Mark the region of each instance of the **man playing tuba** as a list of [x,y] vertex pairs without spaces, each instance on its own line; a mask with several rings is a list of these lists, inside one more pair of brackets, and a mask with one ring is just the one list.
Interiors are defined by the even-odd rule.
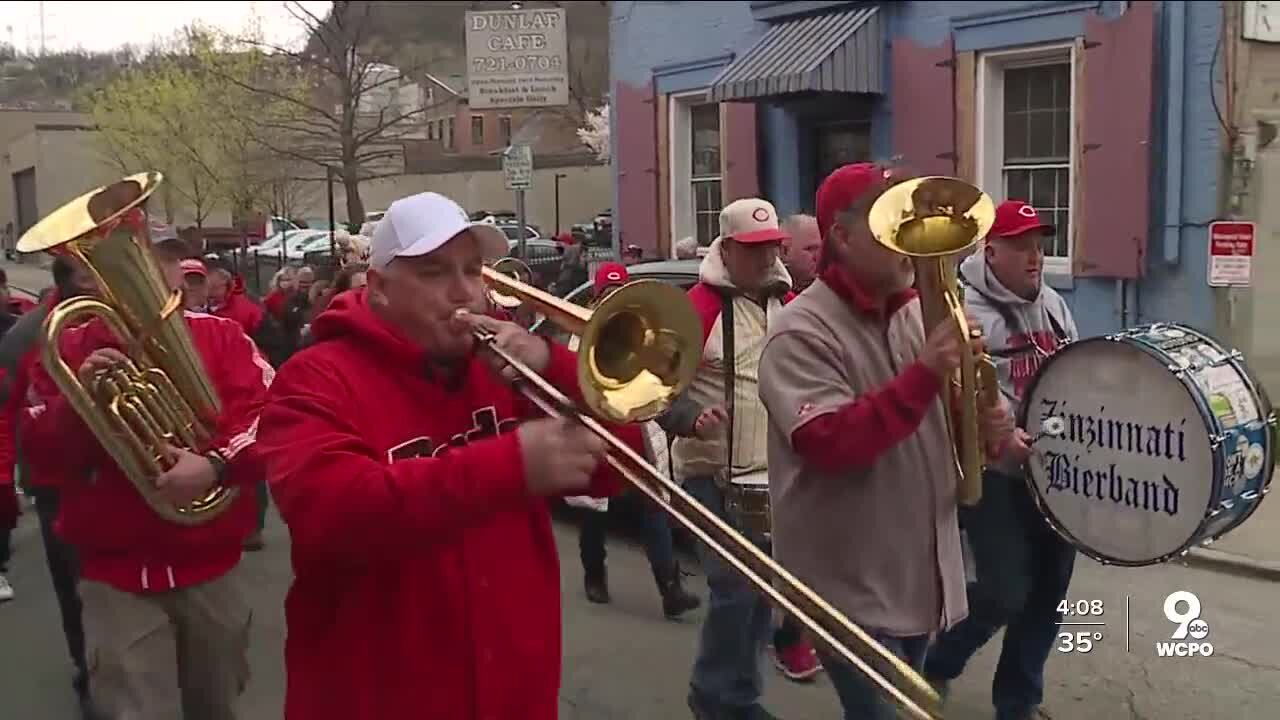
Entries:
[[[42,363],[33,368],[32,388],[46,390],[22,415],[21,435],[33,482],[62,478],[57,526],[61,535],[79,554],[82,577],[80,587],[91,685],[98,711],[107,719],[166,720],[228,720],[237,716],[235,704],[248,679],[247,649],[251,616],[238,573],[244,539],[254,528],[256,510],[251,486],[263,473],[254,445],[259,414],[274,371],[236,322],[186,311],[185,324],[222,405],[207,454],[172,448],[169,468],[154,480],[160,498],[179,507],[206,495],[216,485],[243,489],[224,512],[202,524],[176,523],[157,514],[104,449],[65,395],[58,393]],[[124,361],[124,346],[102,320],[95,319],[61,333],[59,351],[67,366],[77,372],[81,384],[90,388],[95,373]],[[150,249],[170,290],[181,288],[187,248],[170,226],[151,224]],[[142,230],[143,216],[136,208],[122,221]]]

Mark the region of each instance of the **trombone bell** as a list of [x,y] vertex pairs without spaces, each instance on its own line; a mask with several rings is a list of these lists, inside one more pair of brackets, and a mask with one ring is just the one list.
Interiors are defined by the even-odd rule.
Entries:
[[534,308],[551,322],[581,338],[577,354],[579,386],[589,409],[597,416],[612,422],[625,423],[647,421],[661,414],[694,378],[701,355],[702,322],[690,305],[684,291],[656,280],[638,280],[615,290],[592,311],[520,281],[498,269],[503,260],[482,269],[491,296],[505,297]]

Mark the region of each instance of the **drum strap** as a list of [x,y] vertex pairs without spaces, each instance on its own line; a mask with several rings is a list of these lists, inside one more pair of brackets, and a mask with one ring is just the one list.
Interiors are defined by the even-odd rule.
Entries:
[[722,304],[721,313],[725,398],[725,410],[727,418],[727,454],[726,471],[722,474],[725,482],[733,477],[735,398],[736,358],[734,334],[734,295],[726,289],[720,289]]

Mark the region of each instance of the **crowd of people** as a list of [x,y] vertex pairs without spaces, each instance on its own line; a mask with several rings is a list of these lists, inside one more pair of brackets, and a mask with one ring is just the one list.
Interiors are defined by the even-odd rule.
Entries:
[[[63,255],[55,260],[52,292],[16,317],[0,342],[8,449],[35,497],[81,698],[109,720],[229,720],[250,677],[247,653],[254,629],[242,573],[242,552],[258,548],[269,500],[289,530],[293,581],[286,600],[285,715],[290,720],[431,718],[549,720],[558,716],[561,669],[561,584],[549,503],[562,499],[587,511],[578,537],[585,593],[592,602],[609,603],[604,514],[628,484],[605,459],[607,444],[584,424],[545,416],[516,385],[516,375],[489,347],[518,360],[576,403],[582,403],[575,343],[536,335],[495,306],[481,269],[510,252],[500,228],[472,221],[454,201],[429,191],[395,201],[374,229],[367,254],[321,289],[311,269],[281,270],[264,299],[250,299],[231,266],[193,254],[168,226],[151,224],[146,235],[167,284],[185,299],[185,324],[222,405],[207,447],[166,447],[167,462],[148,493],[181,507],[219,487],[235,491],[225,509],[201,524],[179,525],[160,518],[105,451],[38,361],[39,322],[60,299],[98,292],[85,269]],[[975,650],[1008,625],[993,694],[997,720],[1029,720],[1038,712],[1057,605],[1070,580],[1073,552],[1036,521],[1022,482],[1030,436],[1013,422],[1020,391],[1009,375],[1010,352],[999,355],[1001,401],[982,415],[988,467],[982,504],[962,510],[942,394],[963,356],[986,347],[949,322],[925,332],[911,260],[877,243],[866,222],[871,203],[904,177],[881,166],[861,162],[837,169],[818,188],[815,214],[784,218],[763,198],[741,198],[722,208],[719,235],[699,256],[699,277],[687,296],[702,325],[701,361],[689,387],[657,419],[602,425],[944,692]],[[821,646],[714,551],[696,546],[708,598],[689,586],[673,551],[671,520],[655,507],[646,507],[643,539],[664,613],[674,619],[704,607],[686,700],[696,720],[765,720],[762,657],[799,682],[826,671],[846,719],[890,718],[895,710],[877,687],[836,652]],[[1041,238],[1053,232],[1025,202],[1003,202],[984,246],[961,266],[972,323],[990,341],[1042,359],[1076,336],[1066,305],[1041,279]],[[95,320],[65,332],[58,350],[85,385],[124,359],[126,348]],[[592,277],[595,303],[629,283],[628,262],[603,264]],[[765,488],[770,507],[765,531],[736,513],[735,497]],[[965,565],[962,536],[973,546],[976,569]]]

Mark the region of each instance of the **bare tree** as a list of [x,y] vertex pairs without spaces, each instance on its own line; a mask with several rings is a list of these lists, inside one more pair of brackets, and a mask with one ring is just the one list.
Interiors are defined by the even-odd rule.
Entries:
[[[308,40],[302,49],[284,48],[254,37],[242,41],[273,54],[272,71],[243,87],[271,102],[276,111],[255,116],[254,123],[265,135],[260,141],[274,152],[311,166],[315,179],[326,180],[332,170],[344,186],[349,222],[363,221],[365,208],[359,190],[361,181],[403,173],[403,139],[418,128],[420,116],[428,109],[419,97],[420,68],[396,67],[389,48],[380,47],[371,3],[334,2],[328,15],[321,18],[296,1],[286,4],[292,15],[305,26]],[[407,101],[399,96],[407,90],[410,96]]]

